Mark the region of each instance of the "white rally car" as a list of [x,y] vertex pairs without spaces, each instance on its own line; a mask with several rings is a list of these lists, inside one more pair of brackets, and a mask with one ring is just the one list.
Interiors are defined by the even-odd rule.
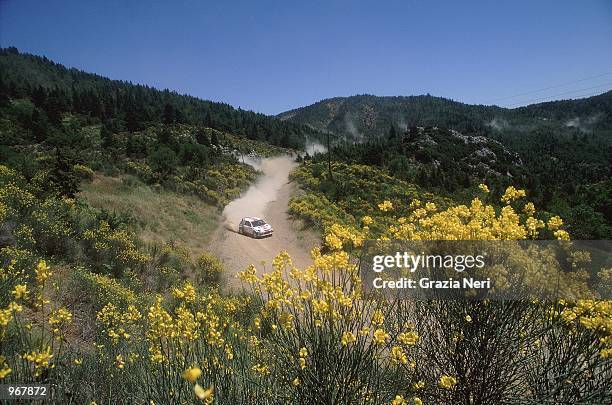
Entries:
[[238,232],[241,234],[250,236],[256,238],[261,238],[265,237],[272,236],[273,232],[272,226],[267,223],[262,219],[254,217],[244,217],[241,221],[238,228]]

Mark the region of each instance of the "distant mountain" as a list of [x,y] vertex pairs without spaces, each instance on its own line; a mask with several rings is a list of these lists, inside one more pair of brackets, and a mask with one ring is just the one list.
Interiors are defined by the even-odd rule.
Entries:
[[362,95],[326,99],[308,106],[288,111],[277,115],[281,120],[307,125],[318,130],[331,132],[347,139],[360,141],[379,137],[388,133],[392,126],[401,131],[418,126],[438,126],[450,128],[466,133],[485,133],[510,129],[530,130],[543,124],[553,124],[561,128],[575,128],[586,131],[604,128],[612,128],[612,91],[599,95],[584,99],[547,102],[514,109],[501,108],[496,106],[470,105],[443,98],[426,95],[405,97],[401,96],[394,97],[384,96]]
[[[499,191],[511,184],[528,190],[529,199],[539,207],[566,217],[573,236],[584,239],[609,238],[612,233],[612,212],[610,203],[612,170],[612,91],[590,98],[542,103],[514,109],[508,109],[495,106],[471,105],[433,96],[383,97],[365,95],[327,99],[309,106],[282,113],[279,118],[333,133],[332,159],[344,162],[372,165],[383,169],[389,174],[434,192],[448,194],[461,198],[461,192],[483,181]],[[324,155],[314,158],[322,161]]]
[[140,130],[152,124],[160,123],[173,124],[182,123],[209,127],[228,132],[254,140],[264,141],[285,147],[303,147],[305,139],[316,135],[316,131],[305,125],[280,120],[275,117],[235,108],[227,104],[209,101],[167,90],[159,90],[148,86],[133,84],[127,81],[113,80],[94,74],[88,73],[72,68],[67,68],[44,57],[21,53],[14,47],[0,49],[0,102],[9,98],[32,98],[36,104],[45,109],[52,120],[59,120],[62,112],[73,112],[87,115],[105,121],[112,121],[116,128],[131,131]]

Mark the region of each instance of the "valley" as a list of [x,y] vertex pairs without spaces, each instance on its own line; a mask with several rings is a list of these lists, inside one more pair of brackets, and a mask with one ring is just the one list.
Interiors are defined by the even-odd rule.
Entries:
[[[556,241],[563,247],[572,239],[607,239],[612,235],[612,115],[612,91],[581,99],[537,104],[514,109],[466,104],[434,96],[382,97],[366,95],[328,99],[271,117],[226,104],[77,70],[9,47],[0,52],[0,383],[50,384],[53,403],[148,403],[265,404],[292,403],[358,404],[487,403],[604,403],[610,396],[612,345],[611,270],[584,271],[591,258],[581,252],[539,257],[522,251],[516,264],[534,272],[525,281],[536,285],[549,268],[564,268],[562,288],[580,295],[573,301],[412,301],[365,292],[358,265],[365,241],[495,240]],[[240,219],[261,216],[275,229],[271,237],[256,239],[237,233]],[[456,283],[430,279],[426,288],[451,288]],[[509,281],[513,276],[503,266],[495,270]]]

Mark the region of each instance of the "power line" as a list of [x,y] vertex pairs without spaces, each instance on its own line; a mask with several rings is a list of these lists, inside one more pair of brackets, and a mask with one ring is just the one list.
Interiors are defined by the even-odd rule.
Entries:
[[[520,106],[526,106],[535,102],[541,101],[545,103],[547,99],[557,97],[555,96],[551,96],[549,97],[532,100],[522,103],[513,104],[506,107],[504,108],[512,108]],[[602,94],[602,92],[600,91],[596,91],[578,95],[574,95],[571,99],[577,99],[594,96]],[[556,101],[561,101],[559,100],[547,100],[551,102]]]
[[582,82],[594,79],[603,77],[612,74],[612,70],[608,72],[604,73],[598,75],[580,79],[573,81],[547,87],[539,89],[518,94],[510,96],[502,97],[490,100],[483,102],[486,104],[492,103],[496,101],[505,100],[522,96],[527,95],[533,94],[544,91],[567,86],[573,84]]

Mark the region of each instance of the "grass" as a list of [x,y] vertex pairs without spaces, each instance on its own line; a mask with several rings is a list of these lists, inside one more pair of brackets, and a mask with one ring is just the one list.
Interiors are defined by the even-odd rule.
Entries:
[[215,207],[204,202],[196,196],[180,194],[167,190],[154,188],[143,183],[131,176],[113,177],[96,174],[92,182],[82,185],[81,195],[88,203],[97,208],[119,213],[127,213],[136,219],[139,228],[137,233],[143,241],[164,244],[170,242],[179,242],[190,250],[191,254],[195,256],[207,249],[211,237],[218,225],[221,217],[219,210]]

